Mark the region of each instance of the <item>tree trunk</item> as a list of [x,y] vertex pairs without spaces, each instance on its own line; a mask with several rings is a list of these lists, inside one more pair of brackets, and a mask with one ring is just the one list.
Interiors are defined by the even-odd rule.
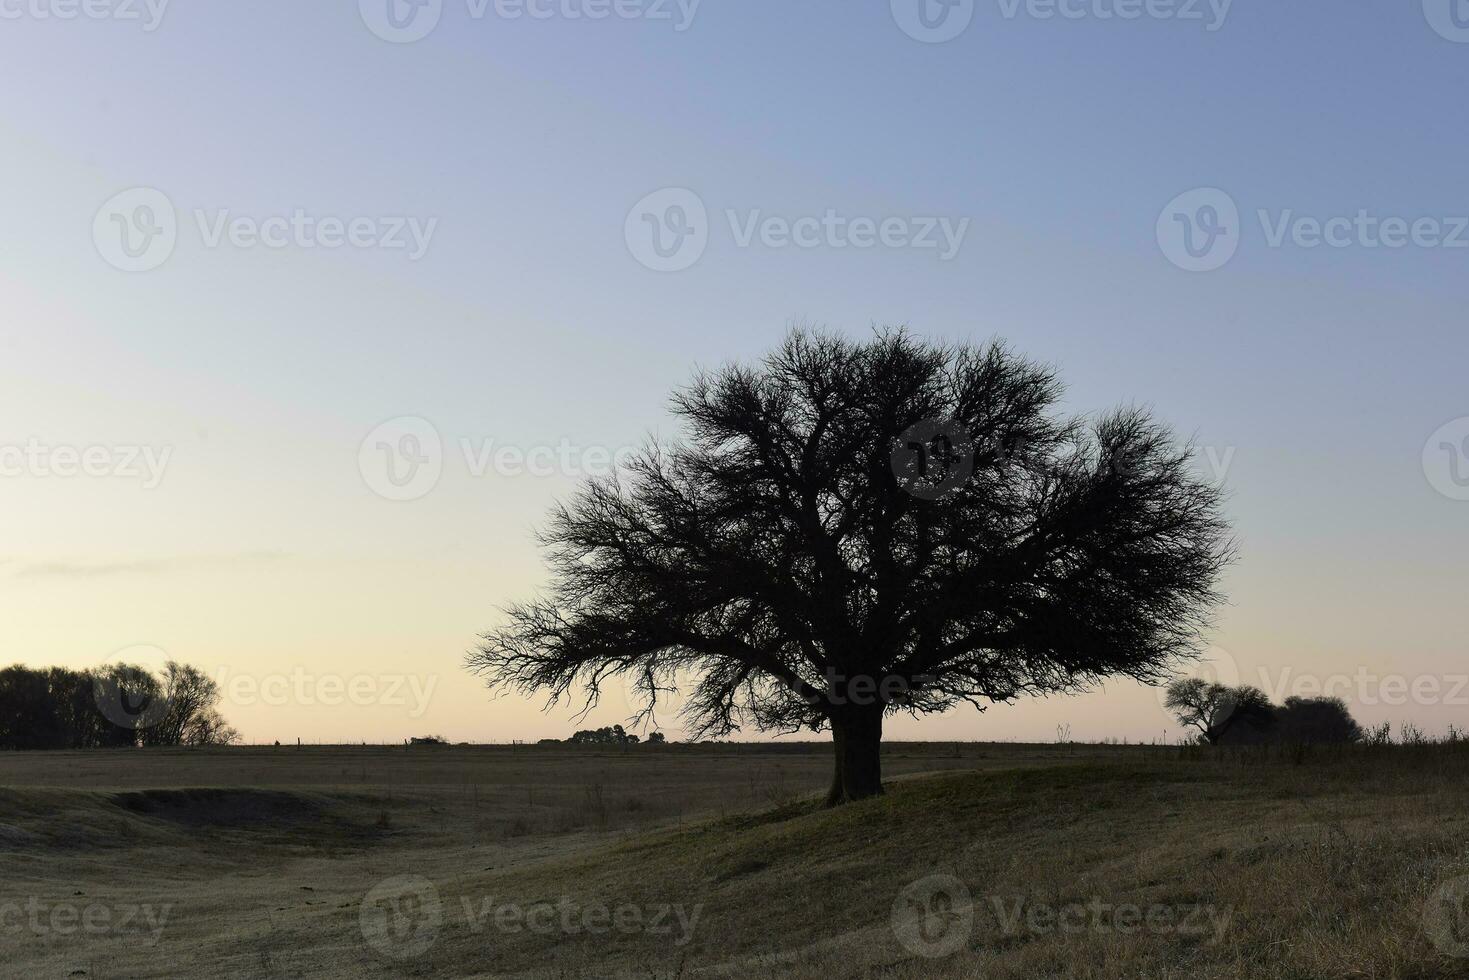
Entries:
[[880,752],[883,716],[882,710],[869,710],[839,713],[831,719],[835,759],[833,780],[826,799],[827,807],[882,794]]

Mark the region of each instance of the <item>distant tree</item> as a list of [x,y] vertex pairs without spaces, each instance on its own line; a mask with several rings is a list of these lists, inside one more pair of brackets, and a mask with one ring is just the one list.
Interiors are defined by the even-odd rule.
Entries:
[[1363,740],[1364,734],[1360,726],[1352,717],[1344,700],[1338,697],[1318,697],[1314,698],[1288,697],[1277,713],[1276,733],[1279,740],[1296,743],[1353,743]]
[[210,706],[191,717],[182,730],[180,744],[188,746],[217,746],[233,744],[239,740],[240,734],[234,727],[228,724],[216,708]]
[[[1252,687],[1228,687],[1195,679],[1174,682],[1168,689],[1167,706],[1176,712],[1180,724],[1197,729],[1202,740],[1213,745],[1347,743],[1372,741],[1353,718],[1344,700],[1336,697],[1287,697],[1282,707],[1271,704],[1263,693]],[[1380,732],[1374,741],[1386,742],[1385,732]]]
[[667,744],[667,740],[664,733],[655,731],[648,734],[646,744],[650,745],[661,746]]
[[224,736],[226,727],[216,711],[213,718],[207,717],[221,698],[217,682],[197,668],[170,661],[165,665],[159,678],[159,696],[165,706],[162,716],[157,722],[140,733],[144,745],[218,744],[199,740]]
[[1166,689],[1165,707],[1174,712],[1180,724],[1197,729],[1201,739],[1209,744],[1217,744],[1235,727],[1263,729],[1271,725],[1274,713],[1266,694],[1251,686],[1231,687],[1194,678],[1175,680]]
[[834,804],[882,792],[880,748],[885,716],[1010,701],[1027,694],[1078,691],[1114,674],[1152,681],[1194,654],[1229,553],[1218,490],[1192,475],[1188,449],[1139,408],[1117,410],[1090,423],[1057,415],[1062,388],[1052,370],[1019,357],[998,342],[984,347],[929,345],[902,331],[882,332],[866,342],[796,331],[762,363],[701,374],[674,396],[673,410],[686,426],[686,442],[648,445],[620,475],[594,481],[555,512],[542,536],[555,577],[545,598],[510,608],[508,625],[487,635],[467,663],[495,686],[595,702],[608,679],[623,678],[643,705],[635,720],[648,719],[661,696],[683,690],[691,739],[726,735],[747,724],[763,730],[831,729],[836,759],[828,801]]
[[621,724],[614,726],[582,730],[575,732],[568,741],[572,744],[604,745],[625,746],[635,744],[639,741],[639,736],[625,731]]

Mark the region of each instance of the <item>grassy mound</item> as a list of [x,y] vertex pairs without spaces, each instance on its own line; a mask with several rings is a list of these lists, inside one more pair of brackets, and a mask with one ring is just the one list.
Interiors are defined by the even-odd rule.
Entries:
[[[1171,764],[1109,765],[943,776],[898,783],[883,797],[829,811],[806,804],[633,838],[594,856],[442,884],[444,934],[428,957],[435,968],[529,975],[944,976],[1107,978],[1156,977],[1448,977],[1465,963],[1444,955],[1424,933],[1423,918],[1436,883],[1469,873],[1462,798],[1423,793],[1409,772],[1365,788],[1331,769]],[[583,929],[559,930],[554,943],[500,908],[510,905],[522,915],[539,905]],[[620,909],[639,909],[637,929],[585,927]],[[648,923],[665,907],[673,928],[656,932]]]

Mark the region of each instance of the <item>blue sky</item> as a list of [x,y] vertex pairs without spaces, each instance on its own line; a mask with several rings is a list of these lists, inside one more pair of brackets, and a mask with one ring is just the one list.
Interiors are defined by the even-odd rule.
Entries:
[[[0,480],[13,623],[0,636],[9,660],[90,664],[137,642],[235,671],[430,672],[440,680],[428,714],[226,705],[249,737],[396,738],[425,726],[479,740],[559,733],[564,719],[486,699],[457,661],[501,603],[530,594],[541,574],[528,531],[573,476],[474,476],[455,455],[457,441],[618,447],[668,427],[665,395],[697,365],[756,356],[796,322],[861,333],[877,322],[949,339],[1001,337],[1061,369],[1077,412],[1137,401],[1229,457],[1230,513],[1244,546],[1216,641],[1254,682],[1258,669],[1446,676],[1469,663],[1458,622],[1469,504],[1436,491],[1422,459],[1431,432],[1468,414],[1465,248],[1270,247],[1258,216],[1441,218],[1468,215],[1464,92],[1469,46],[1440,36],[1421,2],[1230,4],[1226,17],[1101,19],[1116,0],[1086,0],[1074,21],[981,2],[961,35],[937,45],[907,37],[888,3],[702,1],[685,31],[677,19],[569,19],[559,2],[548,19],[481,17],[451,0],[428,37],[403,45],[375,37],[356,3],[169,4],[152,32],[134,20],[51,17],[66,0],[0,3],[4,225],[0,230],[0,443],[173,447],[166,478],[148,490],[125,478],[78,481],[25,473]],[[1145,692],[1110,688],[1106,695],[931,720],[904,730],[915,737],[1046,738],[1068,717],[1081,737],[1155,737],[1168,728]],[[740,246],[724,212],[740,216],[968,219],[961,250],[947,262],[925,249]],[[316,217],[435,220],[423,258],[384,248],[208,247],[193,212],[259,221],[299,209]],[[363,486],[358,445],[381,421],[428,418],[450,449],[434,491],[408,504],[383,500]],[[91,235],[95,215],[116,193],[138,186],[162,191],[178,214],[178,245],[158,269],[128,274],[108,265]],[[664,187],[692,190],[709,213],[708,249],[684,271],[652,272],[627,247],[623,227],[635,202]],[[1168,260],[1154,230],[1165,204],[1196,187],[1222,189],[1240,210],[1236,255],[1214,272],[1186,272]],[[1434,729],[1469,714],[1469,706],[1361,706],[1365,719],[1416,717]]]

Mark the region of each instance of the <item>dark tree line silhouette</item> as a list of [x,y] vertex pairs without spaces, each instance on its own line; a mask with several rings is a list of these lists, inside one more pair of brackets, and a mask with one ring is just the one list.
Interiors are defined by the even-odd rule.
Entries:
[[0,749],[61,749],[229,744],[239,737],[216,709],[221,696],[216,682],[197,668],[169,661],[157,674],[136,665],[117,664],[93,670],[74,670],[60,667],[36,668],[16,665],[0,670]]
[[[621,724],[605,727],[579,730],[563,742],[556,739],[542,739],[540,744],[605,745],[620,746],[624,747],[639,744],[640,738],[638,734],[626,732]],[[642,744],[653,745],[666,745],[666,737],[661,733],[656,731],[649,734]]]
[[1165,705],[1174,712],[1180,724],[1196,730],[1199,741],[1213,745],[1270,744],[1354,743],[1363,740],[1364,732],[1352,717],[1344,700],[1337,697],[1287,697],[1281,706],[1273,705],[1264,693],[1251,685],[1229,686],[1192,678],[1175,681],[1168,686]]
[[1364,735],[1362,728],[1352,717],[1345,701],[1338,697],[1293,697],[1286,698],[1281,706],[1271,705],[1268,715],[1261,722],[1237,727],[1224,737],[1223,744],[1260,744],[1273,742],[1297,744],[1350,743],[1361,741]]

